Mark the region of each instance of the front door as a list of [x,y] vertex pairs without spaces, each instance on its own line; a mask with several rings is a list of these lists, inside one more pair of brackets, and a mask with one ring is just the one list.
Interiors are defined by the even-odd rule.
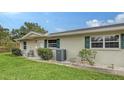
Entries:
[[42,40],[33,40],[31,41],[30,42],[29,47],[29,51],[32,50],[34,51],[34,55],[37,56],[37,49],[40,48],[44,48],[44,41]]
[[36,47],[36,42],[34,41],[30,41],[29,48],[30,46],[30,50],[34,50]]
[[36,41],[35,40],[31,40],[30,42],[29,40],[29,46],[28,44],[29,47],[28,52],[28,56],[33,56],[31,57],[36,56]]
[[43,48],[44,48],[44,42],[42,41],[40,41],[40,47]]

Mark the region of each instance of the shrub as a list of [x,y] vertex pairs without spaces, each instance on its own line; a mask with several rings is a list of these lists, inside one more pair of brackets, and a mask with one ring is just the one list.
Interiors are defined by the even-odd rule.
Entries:
[[89,49],[82,49],[79,53],[80,58],[81,56],[82,61],[88,61],[90,65],[94,65],[96,63],[94,62],[95,56],[97,52]]
[[22,56],[22,53],[20,49],[18,48],[12,48],[12,54],[18,56]]
[[52,50],[47,48],[39,48],[37,51],[39,56],[44,60],[48,60],[52,59],[53,55]]

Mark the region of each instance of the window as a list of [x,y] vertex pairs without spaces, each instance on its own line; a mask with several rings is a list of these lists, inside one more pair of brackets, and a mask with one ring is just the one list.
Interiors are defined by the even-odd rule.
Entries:
[[27,49],[27,42],[23,42],[23,49]]
[[114,35],[112,36],[105,36],[105,48],[119,48],[119,35]]
[[94,48],[103,48],[103,37],[101,36],[97,36],[95,37],[91,37],[91,47]]
[[119,48],[119,35],[108,35],[104,36],[95,36],[91,37],[91,48]]
[[56,49],[57,45],[57,40],[48,40],[48,47],[55,47]]

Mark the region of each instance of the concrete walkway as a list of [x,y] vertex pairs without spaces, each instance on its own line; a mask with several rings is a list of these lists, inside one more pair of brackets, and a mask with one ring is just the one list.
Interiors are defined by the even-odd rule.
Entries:
[[68,61],[58,62],[54,60],[46,61],[44,61],[39,58],[32,57],[28,57],[28,59],[26,56],[27,59],[38,62],[41,62],[54,64],[63,65],[76,68],[85,69],[92,69],[99,72],[109,73],[113,74],[120,75],[124,76],[124,68],[122,67],[114,67],[114,69],[110,68],[105,65],[102,65],[96,64],[93,66],[87,64],[77,63],[76,62],[74,63]]

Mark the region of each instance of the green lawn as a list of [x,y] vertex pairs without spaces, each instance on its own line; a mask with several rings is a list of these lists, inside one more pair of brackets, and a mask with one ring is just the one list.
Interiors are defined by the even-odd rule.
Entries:
[[60,65],[51,64],[47,63],[41,63],[30,61],[22,57],[16,57],[9,54],[2,53],[1,55],[0,53],[0,80],[92,80],[97,79],[101,80],[103,79],[107,80],[116,79],[124,79],[124,77],[120,76],[113,75],[109,74],[105,74],[98,72],[89,70],[85,70],[73,68]]

